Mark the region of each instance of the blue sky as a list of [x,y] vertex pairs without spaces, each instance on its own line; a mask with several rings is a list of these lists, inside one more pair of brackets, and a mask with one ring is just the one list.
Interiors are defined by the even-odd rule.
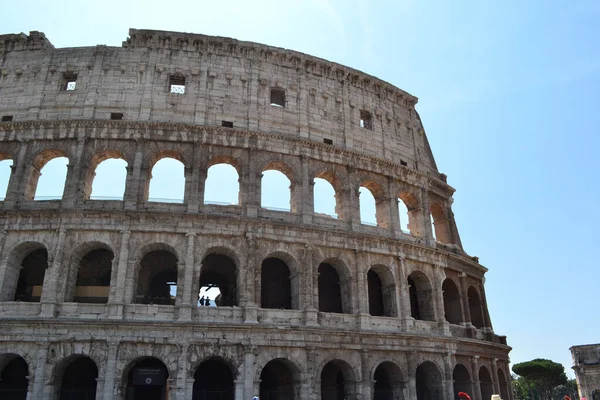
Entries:
[[175,7],[162,1],[101,2],[61,1],[50,2],[25,0],[17,3],[0,0],[3,33],[43,31],[57,48],[103,44],[118,46],[127,36],[128,28],[170,30],[224,36],[289,48],[339,62],[382,78],[420,98],[418,107],[439,168],[457,190],[453,207],[465,250],[491,270],[486,277],[487,298],[496,333],[507,334],[513,363],[540,357],[562,362],[571,376],[570,345],[600,342],[600,312],[597,304],[600,275],[596,253],[596,229],[600,229],[600,215],[594,211],[599,202],[597,149],[599,144],[600,100],[599,1],[580,0],[571,5],[561,1],[413,1],[311,0],[291,2],[275,1],[178,1]]

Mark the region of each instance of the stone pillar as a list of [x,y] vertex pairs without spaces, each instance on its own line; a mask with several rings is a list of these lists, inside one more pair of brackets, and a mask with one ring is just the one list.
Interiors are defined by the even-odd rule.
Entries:
[[36,357],[36,364],[35,368],[33,384],[33,388],[30,397],[28,394],[28,400],[39,399],[43,399],[44,385],[46,379],[45,374],[45,370],[47,359],[47,353],[48,349],[46,343],[40,345],[37,352]]
[[140,196],[139,192],[142,185],[141,178],[143,158],[143,139],[136,139],[136,151],[132,167],[128,166],[128,171],[126,183],[126,188],[124,197],[125,205],[125,209],[130,210],[135,210]]
[[461,299],[463,314],[463,326],[472,327],[470,310],[467,293],[468,289],[467,282],[467,274],[463,272],[459,274],[460,286],[461,295]]
[[41,301],[41,309],[40,316],[45,317],[55,317],[57,302],[62,302],[61,293],[64,297],[63,291],[60,288],[59,280],[63,274],[62,262],[64,245],[66,233],[66,229],[62,227],[58,229],[58,235],[57,244],[53,259],[48,260],[49,267],[45,272],[42,290]]
[[[234,380],[234,387],[235,389],[234,400],[246,400],[248,399],[244,397],[244,380],[242,379],[238,379]],[[191,399],[191,396],[187,397]]]
[[442,288],[445,277],[444,265],[434,264],[434,295],[436,310],[436,317],[441,335],[451,336],[449,324],[446,320],[445,315],[443,292]]
[[5,208],[10,209],[14,208],[16,203],[24,199],[24,194],[26,186],[30,182],[26,173],[28,169],[25,163],[25,157],[27,150],[27,144],[30,139],[21,139],[20,142],[19,152],[16,160],[13,161],[13,165],[11,167],[11,175],[8,182],[8,185],[5,199],[3,203]]
[[123,314],[123,309],[125,301],[125,289],[128,264],[131,230],[124,230],[119,233],[121,233],[121,240],[119,252],[119,258],[116,264],[116,271],[112,271],[111,276],[111,286],[109,296],[109,300],[110,318],[121,318]]
[[[362,379],[360,391],[361,396],[356,396],[363,400],[369,400],[373,399],[374,391],[374,385],[375,381],[371,379],[369,368],[369,352],[363,349],[360,353],[361,359],[361,377]],[[359,394],[357,389],[357,395]]]
[[[0,301],[12,301],[11,295],[14,296],[14,293],[9,293],[8,284],[5,280],[7,276],[6,272],[8,267],[8,254],[4,254],[4,246],[6,242],[6,238],[8,233],[5,229],[0,230]],[[18,274],[16,278],[18,280]],[[15,285],[17,283],[15,280]]]
[[430,208],[428,191],[425,187],[420,189],[421,193],[420,194],[422,207],[421,208],[423,220],[423,237],[429,241],[431,245],[435,246],[435,242],[433,228],[432,223],[431,225]]
[[117,358],[118,342],[114,341],[108,341],[108,350],[106,362],[106,368],[105,372],[103,390],[102,388],[103,395],[102,400],[112,400],[116,394],[115,382],[115,378],[117,363]]
[[196,233],[187,233],[186,235],[188,239],[186,257],[184,265],[182,280],[180,280],[178,274],[178,281],[181,281],[181,286],[177,288],[179,293],[180,289],[182,293],[181,302],[179,309],[179,320],[187,321],[191,321],[192,303],[192,297],[193,277],[195,261],[194,257]]
[[489,328],[486,330],[493,333],[493,329],[487,305],[487,301],[485,291],[484,285],[482,281],[481,281],[479,282],[478,283],[479,291],[481,295],[481,299],[482,314],[484,318],[484,322],[485,328]]
[[255,392],[254,381],[254,366],[256,347],[252,346],[246,346],[245,350],[244,359],[243,377],[244,383],[244,399],[252,399],[253,396],[258,396],[258,392]]
[[187,213],[198,213],[200,202],[203,197],[200,197],[200,186],[205,184],[201,180],[202,176],[201,172],[202,156],[202,147],[200,142],[196,142],[194,145],[193,154],[193,160],[192,164],[189,168],[190,170],[186,177],[186,186],[187,192],[185,198],[187,201]]
[[245,268],[242,266],[238,272],[238,289],[240,306],[244,307],[244,323],[256,324],[259,305],[257,303],[260,299],[260,294],[258,294],[259,298],[256,298],[257,294],[255,292],[257,286],[260,287],[260,284],[256,285],[259,278],[256,273],[257,264],[256,255],[259,246],[256,238],[248,234],[246,236],[246,245],[247,253],[245,258],[246,262]]
[[368,285],[365,268],[368,270],[368,261],[362,252],[355,249],[354,254],[354,268],[356,279],[353,279],[348,282],[351,286],[357,286],[352,288],[351,293],[355,293],[354,306],[351,312],[354,313],[358,312],[359,329],[370,329],[370,323],[369,300],[368,289]]
[[126,274],[124,284],[124,304],[136,303],[137,288],[135,285],[137,280],[136,276],[139,272],[141,260],[139,260],[136,258],[130,258],[127,262]]
[[493,388],[494,394],[501,394],[500,390],[498,374],[498,368],[497,363],[498,359],[493,357],[492,362],[492,370]]
[[304,155],[301,155],[301,166],[300,171],[301,175],[299,180],[297,180],[297,184],[295,188],[295,203],[297,212],[301,214],[302,218],[302,223],[308,224],[312,223],[312,216],[314,212],[314,179],[312,182],[309,175],[309,170],[308,157]]
[[315,399],[319,398],[320,390],[320,377],[318,374],[321,372],[315,370],[316,366],[316,348],[308,346],[305,350],[307,363],[306,376],[303,383],[304,391],[306,393],[305,397],[300,397],[303,399]]
[[75,152],[74,160],[69,160],[68,168],[62,200],[61,207],[72,208],[78,201],[82,199],[84,181],[81,176],[82,164],[82,158],[86,140],[84,136],[77,139],[77,146]]
[[445,400],[454,400],[454,391],[453,370],[453,366],[455,363],[454,355],[449,351],[444,358],[443,384],[443,391]]
[[403,257],[398,255],[398,275],[400,304],[400,313],[399,315],[402,320],[403,328],[404,331],[408,331],[407,320],[412,320],[411,314],[410,299],[406,270],[405,261]]
[[476,355],[471,357],[472,375],[472,383],[473,387],[472,392],[475,396],[475,400],[482,400],[481,388],[479,378],[479,357],[480,356]]
[[399,200],[395,191],[394,178],[389,176],[388,181],[388,196],[387,200],[389,205],[389,228],[393,235],[397,237],[401,235],[402,231],[400,221],[398,202]]
[[350,164],[347,168],[347,178],[346,183],[347,187],[345,191],[347,200],[347,210],[344,216],[348,221],[352,230],[355,231],[359,230],[361,223],[360,210],[359,187],[356,187],[354,181],[353,177],[355,168]]
[[313,258],[314,250],[314,246],[308,243],[305,243],[304,248],[304,255],[303,260],[304,269],[300,273],[298,281],[301,286],[301,292],[303,297],[304,311],[304,323],[308,326],[318,326],[318,304],[315,303],[316,300],[314,286],[314,256]]
[[409,393],[408,399],[412,400],[417,399],[416,384],[416,371],[418,366],[417,363],[417,352],[409,352],[407,355],[407,365],[408,387],[408,395]]
[[188,371],[188,344],[184,344],[179,346],[179,353],[178,368],[174,393],[174,399],[181,400],[187,399],[186,394],[186,390]]

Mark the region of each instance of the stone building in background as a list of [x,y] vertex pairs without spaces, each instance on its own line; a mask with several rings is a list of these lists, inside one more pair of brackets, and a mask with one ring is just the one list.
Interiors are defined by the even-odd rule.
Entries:
[[[494,392],[510,400],[509,346],[492,329],[484,288],[485,267],[463,250],[451,207],[454,190],[438,170],[415,105],[415,97],[375,77],[335,63],[293,51],[220,37],[133,29],[122,47],[55,48],[42,33],[0,35],[0,162],[12,163],[7,191],[0,205],[0,398],[41,399],[247,400],[256,395],[264,400],[337,399],[454,399],[458,391],[469,392],[474,400],[489,399]],[[148,198],[154,166],[166,157],[180,162],[185,179],[183,200],[175,203]],[[96,169],[112,158],[127,164],[123,197],[112,199],[92,197]],[[222,185],[240,186],[236,204],[213,204],[205,199],[205,183],[212,167],[225,164],[234,168],[238,178]],[[63,195],[54,200],[36,197],[37,183],[47,164],[60,157],[68,159]],[[280,193],[290,198],[288,210],[271,209],[260,204],[263,172],[277,170],[291,182]],[[315,180],[323,180],[335,193],[335,215],[314,212]],[[361,222],[359,189],[373,195],[376,212],[376,225]],[[199,293],[208,287],[220,292],[215,305],[199,305]]]
[[600,400],[600,344],[592,344],[590,345],[577,345],[570,348],[573,360],[573,369],[575,372],[580,398],[586,398],[589,400]]

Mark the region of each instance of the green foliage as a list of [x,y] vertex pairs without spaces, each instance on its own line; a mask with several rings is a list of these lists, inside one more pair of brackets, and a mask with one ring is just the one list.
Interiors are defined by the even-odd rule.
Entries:
[[515,395],[517,399],[541,400],[553,400],[553,389],[558,386],[568,384],[563,365],[546,359],[535,359],[530,361],[516,364],[512,367],[513,372],[521,376],[513,382],[513,387],[515,391]]
[[573,400],[579,400],[577,383],[575,379],[570,380],[566,383],[558,386],[553,389],[552,396],[552,400],[564,400],[564,396],[569,396]]

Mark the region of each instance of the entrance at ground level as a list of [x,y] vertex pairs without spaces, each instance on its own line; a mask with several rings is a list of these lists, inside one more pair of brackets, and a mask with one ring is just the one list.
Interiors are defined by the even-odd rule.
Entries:
[[168,375],[168,371],[165,365],[159,360],[155,358],[145,358],[135,363],[131,368],[128,375],[126,394],[125,400],[167,400],[168,392],[167,383]]
[[196,370],[194,377],[194,382],[192,400],[234,400],[234,380],[232,371],[226,363],[219,359],[211,359],[201,363]]
[[7,400],[25,400],[27,396],[28,382],[27,378],[28,374],[28,366],[24,359],[18,356],[10,355],[0,357],[0,368],[4,365],[0,373],[0,399]]
[[62,382],[60,390],[59,400],[95,400],[96,394],[96,387],[98,374],[98,370],[94,361],[88,357],[81,356],[76,358],[67,365],[64,371]]
[[416,373],[416,384],[417,400],[438,400],[443,398],[443,394],[441,380],[441,374],[436,365],[431,362],[427,361],[418,366]]
[[294,400],[294,390],[295,392],[293,374],[290,368],[284,360],[271,360],[262,370],[260,377],[260,400]]

